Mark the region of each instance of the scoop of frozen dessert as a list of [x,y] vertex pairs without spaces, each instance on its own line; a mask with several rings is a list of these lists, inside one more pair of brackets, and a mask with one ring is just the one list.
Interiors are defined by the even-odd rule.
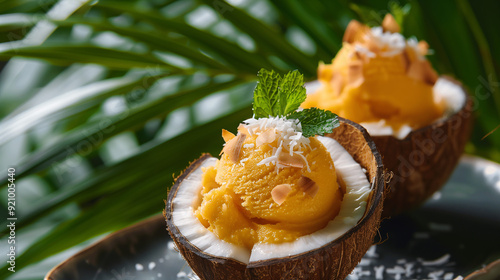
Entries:
[[251,248],[256,242],[273,243],[291,241],[299,237],[316,231],[324,227],[338,214],[342,198],[344,192],[338,183],[334,165],[330,154],[322,143],[313,137],[303,138],[297,121],[277,117],[274,118],[249,119],[238,128],[238,134],[234,135],[228,132],[223,132],[226,143],[222,156],[215,166],[206,169],[203,178],[202,202],[195,214],[203,224],[220,238],[231,243]]
[[437,79],[437,75],[428,61],[425,57],[428,51],[428,43],[411,38],[407,41],[398,31],[397,25],[393,20],[382,27],[369,28],[353,20],[346,29],[343,46],[332,61],[332,64],[320,64],[318,70],[318,79],[321,83],[321,87],[315,92],[310,94],[302,106],[305,108],[316,107],[327,109],[341,116],[359,123],[377,122],[384,120],[386,124],[397,130],[404,125],[417,129],[432,123],[443,115],[443,104],[434,101],[433,86]]

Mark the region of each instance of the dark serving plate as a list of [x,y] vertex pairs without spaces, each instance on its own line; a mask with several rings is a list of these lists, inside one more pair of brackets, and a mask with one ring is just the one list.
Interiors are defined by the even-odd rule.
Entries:
[[[400,216],[383,220],[377,244],[373,245],[347,280],[388,279],[413,279],[452,280],[459,276],[464,276],[481,269],[469,277],[474,280],[491,279],[500,280],[500,260],[486,267],[486,265],[500,258],[500,165],[477,157],[464,156],[447,184],[420,208]],[[137,224],[114,233],[68,259],[51,270],[44,279],[57,280],[77,279],[92,280],[105,279],[110,280],[197,279],[175,248],[166,230],[165,222],[162,215],[158,215]]]

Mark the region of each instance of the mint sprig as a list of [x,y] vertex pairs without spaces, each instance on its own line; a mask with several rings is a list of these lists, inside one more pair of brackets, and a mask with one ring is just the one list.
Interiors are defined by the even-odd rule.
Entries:
[[296,112],[296,111],[305,100],[307,96],[302,74],[297,69],[288,73],[282,78],[279,74],[272,70],[261,69],[258,74],[258,84],[254,91],[253,113],[255,118],[280,117],[285,117],[288,119],[296,119],[300,121],[302,128],[302,132],[305,137],[311,137],[315,135],[322,135],[326,133],[330,133],[333,129],[339,126],[337,115],[329,111],[323,110],[316,108],[311,108]]
[[326,133],[331,133],[333,129],[340,125],[337,115],[329,111],[316,108],[303,109],[305,110],[295,112],[287,116],[288,119],[297,119],[301,123],[302,129],[302,133],[304,137],[312,137],[316,135],[323,135]]
[[263,118],[271,116],[275,116],[279,115],[278,108],[277,104],[279,100],[278,89],[281,82],[281,78],[280,75],[272,70],[268,71],[265,69],[261,69],[258,73],[258,81],[257,86],[254,91],[254,95],[253,112],[256,118]]
[[253,111],[256,118],[263,118],[271,116],[285,116],[297,110],[302,102],[304,102],[307,96],[303,80],[303,75],[297,70],[291,71],[282,78],[279,74],[272,70],[261,69],[258,74],[258,84],[254,91],[254,98]]

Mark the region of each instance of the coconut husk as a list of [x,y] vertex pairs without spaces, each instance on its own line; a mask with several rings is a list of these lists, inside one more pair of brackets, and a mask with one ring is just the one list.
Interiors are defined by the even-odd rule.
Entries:
[[206,154],[193,163],[175,182],[169,194],[164,213],[168,230],[184,258],[199,277],[207,280],[240,279],[308,279],[312,280],[343,279],[352,271],[372,244],[379,225],[383,205],[385,181],[381,157],[365,129],[351,121],[340,118],[341,125],[332,132],[329,136],[337,140],[367,172],[367,176],[373,187],[364,217],[352,228],[342,236],[319,248],[312,249],[305,253],[288,257],[265,260],[246,264],[232,259],[219,257],[207,254],[190,243],[180,232],[173,222],[173,201],[184,179],[210,157]]
[[[470,97],[459,112],[446,119],[440,120],[428,126],[412,131],[405,139],[398,139],[392,136],[371,136],[383,158],[384,166],[388,171],[392,172],[393,176],[388,186],[389,192],[384,204],[384,216],[392,216],[413,208],[421,204],[446,183],[458,162],[472,129],[472,102]],[[457,81],[448,77],[446,78],[460,85]]]

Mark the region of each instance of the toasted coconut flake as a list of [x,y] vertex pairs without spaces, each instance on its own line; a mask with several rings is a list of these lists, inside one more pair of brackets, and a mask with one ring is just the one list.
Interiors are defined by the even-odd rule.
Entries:
[[275,141],[276,137],[275,129],[274,128],[270,128],[266,130],[259,135],[256,140],[256,146],[258,147],[264,144],[271,143]]
[[225,142],[227,142],[235,137],[236,136],[232,133],[224,129],[222,129],[222,136]]
[[246,134],[244,135],[249,135],[249,134],[251,135],[248,130],[246,126],[244,124],[240,124],[237,129],[239,133]]
[[307,177],[303,176],[301,176],[297,183],[298,185],[303,191],[305,193],[311,197],[314,198],[319,190],[319,189],[316,183],[311,179]]
[[424,81],[425,77],[424,71],[423,68],[423,63],[419,60],[413,60],[415,61],[411,62],[409,68],[408,66],[407,74],[409,77],[415,79],[415,80]]
[[298,154],[294,154],[293,156],[288,153],[284,152],[283,152],[279,154],[278,159],[278,163],[285,166],[297,168],[303,168],[304,166],[304,160]]
[[434,85],[438,78],[438,74],[436,72],[432,67],[429,61],[428,60],[424,60],[423,62],[424,80],[429,84]]
[[437,73],[433,70],[431,65],[430,64],[427,60],[414,60],[410,65],[407,71],[407,75],[412,78],[418,80],[425,82],[432,85],[435,83],[438,77]]
[[271,192],[272,200],[273,198],[274,202],[280,205],[285,201],[288,195],[292,190],[291,185],[289,184],[282,184],[275,186]]
[[359,21],[353,20],[351,20],[346,28],[343,38],[343,41],[346,42],[350,43],[354,42],[356,38],[358,33],[363,30],[363,26]]
[[241,149],[247,135],[246,134],[238,133],[238,135],[234,138],[227,142],[223,149],[221,153],[223,153],[227,154],[229,158],[233,163],[237,163],[238,161]]
[[340,95],[341,92],[343,87],[344,87],[344,80],[341,74],[337,73],[335,73],[330,81],[330,83],[332,86],[334,93],[337,93],[335,94]]
[[429,47],[428,43],[426,41],[422,40],[420,42],[419,40],[418,47],[419,50],[421,55],[426,55],[428,53]]
[[378,43],[376,41],[372,34],[369,35],[371,36],[367,36],[365,43],[367,49],[371,52],[375,53],[379,53],[380,52],[380,48]]
[[362,62],[360,61],[355,61],[351,62],[348,69],[348,73],[347,82],[352,85],[358,85],[362,83],[364,81],[363,72]]
[[387,13],[385,16],[382,23],[382,28],[383,26],[384,31],[388,31],[392,33],[399,33],[400,31],[401,30],[399,25],[391,14]]

